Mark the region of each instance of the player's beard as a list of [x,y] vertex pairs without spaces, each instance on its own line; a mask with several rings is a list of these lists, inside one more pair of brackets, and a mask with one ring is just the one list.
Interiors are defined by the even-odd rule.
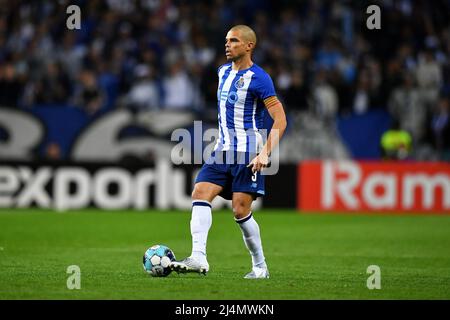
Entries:
[[230,56],[226,56],[227,61],[231,62],[235,62],[239,60],[244,56],[242,55],[228,55]]

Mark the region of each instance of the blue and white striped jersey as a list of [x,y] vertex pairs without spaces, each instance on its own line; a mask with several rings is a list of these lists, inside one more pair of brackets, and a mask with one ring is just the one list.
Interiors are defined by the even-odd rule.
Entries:
[[219,138],[215,146],[214,150],[219,151],[233,151],[251,153],[257,153],[262,143],[262,136],[258,131],[263,128],[263,123],[265,108],[263,100],[276,94],[272,80],[268,74],[263,69],[254,63],[250,68],[237,71],[232,69],[231,63],[227,63],[218,68],[218,72],[219,82],[217,95],[218,99],[218,106]]

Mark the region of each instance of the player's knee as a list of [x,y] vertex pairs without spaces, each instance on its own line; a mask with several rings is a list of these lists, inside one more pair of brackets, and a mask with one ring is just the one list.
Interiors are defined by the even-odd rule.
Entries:
[[195,187],[192,192],[191,197],[194,200],[198,200],[203,198],[201,197],[205,194],[204,193],[200,188]]
[[240,219],[246,217],[249,213],[251,210],[250,206],[244,201],[235,201],[233,204],[233,212],[236,219]]
[[210,196],[208,190],[207,190],[204,188],[197,186],[195,186],[191,196],[193,200],[201,200],[210,201]]

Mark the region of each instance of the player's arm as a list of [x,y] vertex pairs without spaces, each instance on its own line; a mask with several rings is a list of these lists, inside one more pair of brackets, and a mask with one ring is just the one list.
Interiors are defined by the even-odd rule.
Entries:
[[282,105],[276,96],[272,96],[264,99],[264,104],[273,120],[274,120],[270,133],[266,142],[258,156],[253,159],[249,165],[252,169],[253,172],[258,171],[267,166],[269,162],[269,157],[274,147],[277,146],[280,140],[283,135],[286,128],[287,124],[286,116]]

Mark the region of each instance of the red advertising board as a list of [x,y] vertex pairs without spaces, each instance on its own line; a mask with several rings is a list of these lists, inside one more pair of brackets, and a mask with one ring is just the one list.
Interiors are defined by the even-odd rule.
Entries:
[[308,211],[368,211],[405,212],[426,212],[450,213],[450,164],[433,162],[365,162],[343,161],[308,161],[298,164],[298,188],[297,205],[298,209]]

